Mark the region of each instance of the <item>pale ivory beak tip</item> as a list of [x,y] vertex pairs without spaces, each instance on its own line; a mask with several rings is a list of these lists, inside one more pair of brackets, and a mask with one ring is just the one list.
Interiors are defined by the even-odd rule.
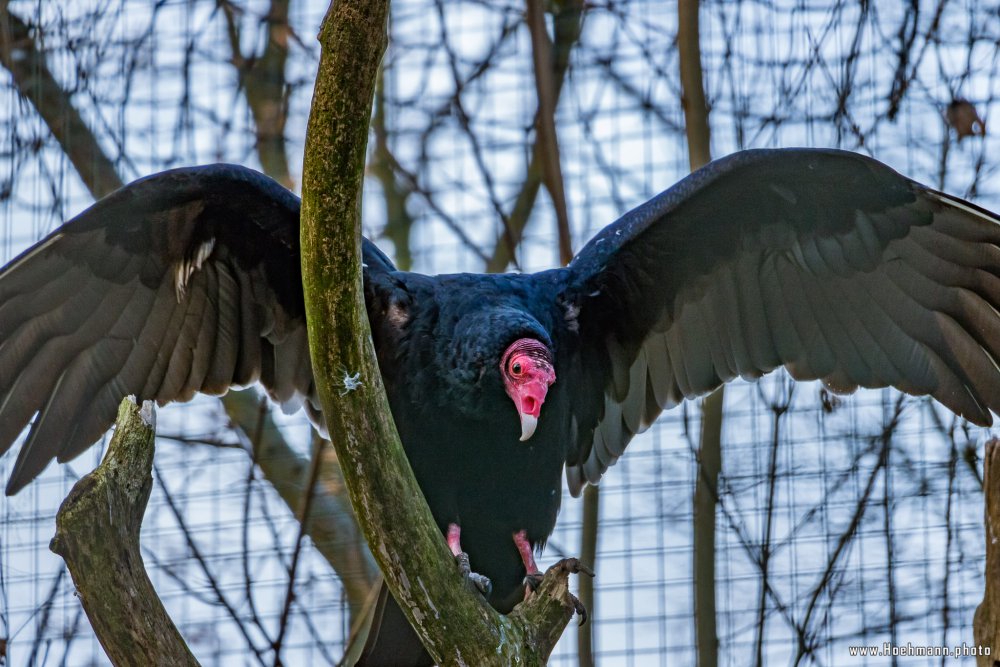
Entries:
[[529,440],[533,435],[536,429],[538,421],[538,418],[529,414],[520,414],[522,433],[520,440],[522,442]]

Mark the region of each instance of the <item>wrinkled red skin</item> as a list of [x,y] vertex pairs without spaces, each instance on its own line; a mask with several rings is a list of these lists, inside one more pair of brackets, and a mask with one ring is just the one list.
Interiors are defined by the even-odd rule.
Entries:
[[500,368],[506,392],[514,403],[519,415],[527,414],[539,419],[542,406],[549,388],[556,380],[554,368],[549,358],[550,354],[547,348],[537,340],[529,338],[522,338],[513,342],[502,355]]

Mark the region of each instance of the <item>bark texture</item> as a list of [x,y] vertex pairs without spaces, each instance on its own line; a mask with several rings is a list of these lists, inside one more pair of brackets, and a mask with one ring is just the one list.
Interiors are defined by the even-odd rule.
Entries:
[[139,546],[140,529],[152,485],[151,471],[154,448],[154,415],[152,402],[144,402],[141,408],[132,397],[121,402],[114,435],[101,466],[78,481],[62,504],[56,518],[56,533],[49,548],[64,559],[75,584],[78,596],[100,642],[112,662],[118,666],[192,666],[198,663],[163,607],[146,573]]
[[977,655],[977,667],[996,667],[1000,648],[1000,541],[997,536],[1000,532],[1000,439],[989,439],[985,446],[983,479],[984,483],[986,560],[985,569],[985,588],[983,600],[977,608],[973,622],[975,643],[980,647],[990,647],[989,655]]

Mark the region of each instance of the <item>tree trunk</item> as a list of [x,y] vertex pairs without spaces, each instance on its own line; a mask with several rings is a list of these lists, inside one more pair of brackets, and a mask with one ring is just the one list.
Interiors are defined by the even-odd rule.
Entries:
[[974,617],[974,639],[981,653],[988,647],[990,655],[977,655],[977,667],[995,667],[1000,649],[1000,546],[996,537],[1000,531],[1000,440],[993,438],[985,444],[983,480],[984,484],[986,564],[985,571],[985,588],[983,600],[977,608]]
[[[720,388],[703,401],[698,468],[693,505],[693,570],[696,637],[699,667],[714,667],[717,663],[718,642],[716,626],[715,537],[718,475],[721,469],[721,437],[723,418],[724,388]],[[689,163],[692,171],[711,161],[708,109],[704,93],[701,62],[698,0],[680,0],[678,7],[678,48],[682,89],[682,100],[689,154]]]

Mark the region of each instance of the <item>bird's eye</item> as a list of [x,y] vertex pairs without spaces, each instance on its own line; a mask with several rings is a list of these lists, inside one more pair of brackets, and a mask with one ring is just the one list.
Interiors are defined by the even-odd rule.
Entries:
[[511,366],[511,371],[513,375],[518,376],[522,374],[523,370],[522,364],[519,362],[514,362]]

